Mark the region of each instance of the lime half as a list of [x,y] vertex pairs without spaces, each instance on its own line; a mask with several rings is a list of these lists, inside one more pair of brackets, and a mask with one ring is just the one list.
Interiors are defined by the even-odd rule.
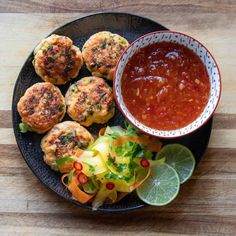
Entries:
[[137,194],[141,200],[150,205],[157,206],[162,206],[167,204],[171,202],[177,195],[179,191],[180,185],[180,181],[177,173],[172,167],[165,163],[161,163],[163,164],[157,164],[152,166],[151,169],[151,174],[145,181],[142,185],[137,188]]
[[180,179],[181,184],[188,180],[191,176],[194,170],[195,166],[195,159],[191,151],[186,147],[180,144],[168,144],[163,147],[157,155],[155,159],[159,160],[165,157],[165,162],[174,168],[178,174]]

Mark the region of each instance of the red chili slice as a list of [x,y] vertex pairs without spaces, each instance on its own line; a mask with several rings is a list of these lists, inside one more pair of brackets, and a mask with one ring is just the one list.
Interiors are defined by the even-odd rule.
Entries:
[[82,164],[79,162],[75,161],[73,164],[73,166],[76,170],[81,171],[83,168]]
[[106,187],[108,190],[112,190],[115,186],[116,185],[112,182],[108,182],[106,185]]
[[81,173],[77,176],[77,178],[80,184],[86,184],[87,183],[89,179],[85,174]]
[[146,168],[150,166],[150,162],[146,159],[141,159],[140,163],[142,167]]

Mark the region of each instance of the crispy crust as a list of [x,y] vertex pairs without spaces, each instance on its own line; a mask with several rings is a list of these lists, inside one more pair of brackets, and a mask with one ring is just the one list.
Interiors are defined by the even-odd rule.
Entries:
[[44,154],[44,160],[53,170],[58,170],[56,165],[55,160],[62,158],[66,156],[73,156],[79,148],[83,149],[87,147],[89,144],[93,143],[94,140],[92,136],[86,129],[76,122],[72,121],[65,121],[55,125],[44,137],[41,142],[41,147]]
[[90,37],[85,43],[82,50],[82,54],[84,61],[86,65],[89,70],[94,76],[103,77],[109,80],[113,80],[113,76],[116,64],[120,56],[125,49],[129,45],[128,41],[124,38],[117,34],[113,34],[107,31],[103,31],[95,34]]
[[71,39],[65,36],[61,36],[53,34],[47,38],[42,40],[39,45],[35,48],[34,53],[34,57],[33,64],[35,68],[36,73],[45,81],[47,81],[57,85],[64,84],[71,79],[77,77],[81,68],[83,64],[82,54],[79,48],[73,45],[73,43]]
[[58,88],[52,84],[48,82],[43,82],[41,83],[37,83],[27,89],[23,97],[22,96],[17,105],[18,112],[22,118],[22,121],[33,129],[31,130],[40,133],[44,133],[53,127],[57,123],[62,120],[66,112],[65,100],[63,96]]
[[77,121],[81,124],[85,126],[90,126],[93,122],[102,124],[107,122],[113,116],[115,111],[112,91],[108,84],[101,78],[92,76],[90,77],[85,77],[78,81],[74,84],[70,86],[65,96],[66,104],[68,108],[67,112],[72,119]]

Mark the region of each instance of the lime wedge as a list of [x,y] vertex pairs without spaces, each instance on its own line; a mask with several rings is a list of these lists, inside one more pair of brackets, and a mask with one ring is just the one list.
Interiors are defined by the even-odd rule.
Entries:
[[175,169],[179,176],[181,184],[187,181],[191,176],[194,170],[195,166],[195,159],[191,151],[186,147],[180,144],[168,144],[163,147],[157,155],[155,159],[159,160],[165,157],[165,162]]
[[[179,191],[180,185],[180,181],[177,173],[172,167],[165,163],[161,163],[163,164],[157,164],[152,166],[151,169],[151,175],[146,179],[144,183],[137,188],[137,194],[141,200],[150,205],[157,206],[162,206],[167,204],[171,202],[177,195]],[[146,174],[141,172],[140,174]]]

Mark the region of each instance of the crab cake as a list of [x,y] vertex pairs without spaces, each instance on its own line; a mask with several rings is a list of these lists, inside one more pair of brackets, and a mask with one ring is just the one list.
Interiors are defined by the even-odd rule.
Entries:
[[110,32],[104,31],[95,34],[90,37],[85,43],[82,50],[82,55],[85,63],[88,69],[94,76],[103,77],[109,80],[113,80],[113,76],[116,65],[119,58],[125,49],[129,44],[127,40],[119,35]]
[[22,96],[17,105],[17,108],[20,115],[23,123],[20,124],[20,128],[22,132],[26,132],[27,130],[34,131],[38,133],[43,133],[47,131],[53,127],[57,123],[62,120],[66,112],[65,100],[63,96],[58,88],[52,84],[48,82],[40,82],[42,83],[37,83],[27,89],[23,97]]
[[[41,147],[44,154],[44,160],[53,170],[59,170],[55,161],[61,158],[75,155],[76,151],[79,149],[84,149],[94,141],[92,135],[83,127],[79,123],[72,121],[65,121],[55,125],[44,137],[41,142]],[[63,172],[62,170],[59,171]]]
[[65,36],[61,36],[53,34],[47,38],[42,40],[39,45],[35,48],[34,53],[34,57],[33,64],[35,68],[36,73],[45,81],[55,84],[59,85],[64,84],[71,79],[77,77],[81,68],[83,64],[82,54],[79,48],[73,45],[73,43],[71,39]]
[[115,111],[112,90],[108,85],[102,78],[92,76],[90,77],[85,77],[78,81],[74,84],[70,86],[65,96],[66,103],[67,107],[67,111],[69,115],[72,119],[77,121],[81,124],[85,126],[90,126],[93,122],[102,124],[107,122],[113,116]]

